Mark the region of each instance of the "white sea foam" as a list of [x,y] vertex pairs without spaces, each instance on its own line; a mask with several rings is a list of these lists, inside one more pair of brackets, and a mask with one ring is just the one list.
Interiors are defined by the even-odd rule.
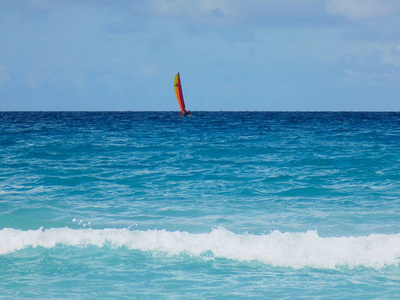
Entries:
[[52,248],[59,245],[84,247],[90,245],[100,247],[122,247],[141,251],[160,252],[170,255],[177,255],[184,254],[199,257],[210,256],[216,258],[223,258],[240,261],[259,261],[274,266],[300,268],[304,267],[325,268],[334,268],[340,266],[346,266],[352,268],[360,266],[376,268],[381,268],[387,266],[399,265],[400,251],[400,234],[372,234],[368,236],[348,237],[320,237],[315,230],[302,233],[282,233],[277,230],[265,235],[236,234],[223,228],[215,229],[208,233],[195,234],[181,231],[170,232],[163,230],[131,231],[127,229],[83,229],[57,228],[22,231],[17,229],[5,228],[0,231],[0,256],[30,247],[37,247]]

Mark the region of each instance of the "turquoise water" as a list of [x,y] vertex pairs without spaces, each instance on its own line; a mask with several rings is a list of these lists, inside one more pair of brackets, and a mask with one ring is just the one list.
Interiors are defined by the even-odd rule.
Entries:
[[196,112],[193,117],[180,117],[174,112],[1,112],[0,118],[0,299],[44,298],[92,299],[105,298],[131,299],[277,298],[394,299],[400,292],[400,113],[214,112]]

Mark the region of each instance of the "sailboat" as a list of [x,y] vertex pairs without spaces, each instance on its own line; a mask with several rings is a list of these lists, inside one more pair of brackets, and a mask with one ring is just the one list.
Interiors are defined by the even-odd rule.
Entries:
[[191,116],[191,111],[186,111],[184,99],[182,91],[182,87],[180,77],[179,71],[175,76],[174,82],[174,86],[175,92],[180,109],[179,115],[184,116]]

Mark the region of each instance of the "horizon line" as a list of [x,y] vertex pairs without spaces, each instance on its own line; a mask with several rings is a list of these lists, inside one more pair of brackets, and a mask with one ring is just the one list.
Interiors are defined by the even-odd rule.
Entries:
[[[193,112],[201,112],[199,113],[208,112],[237,112],[260,113],[267,113],[265,112],[272,113],[279,112],[283,113],[292,112],[317,113],[341,113],[345,112],[370,113],[393,112],[400,112],[400,110],[199,110]],[[21,112],[69,112],[67,113],[90,112],[97,113],[106,112],[133,113],[153,113],[157,112],[162,113],[179,113],[179,111],[173,110],[0,110],[0,113]]]

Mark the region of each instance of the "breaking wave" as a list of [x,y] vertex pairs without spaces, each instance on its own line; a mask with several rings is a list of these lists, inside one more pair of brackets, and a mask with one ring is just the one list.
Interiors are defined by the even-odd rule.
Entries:
[[320,237],[315,230],[302,233],[284,233],[276,231],[264,235],[242,234],[236,234],[223,228],[215,229],[208,233],[195,234],[181,231],[170,232],[165,230],[130,231],[129,229],[82,229],[58,228],[31,230],[24,231],[19,229],[5,228],[0,231],[0,256],[31,247],[53,248],[57,245],[84,247],[88,246],[107,247],[125,247],[129,249],[142,251],[159,252],[169,255],[178,255],[182,254],[200,257],[222,258],[246,262],[251,261],[258,261],[273,266],[299,268],[307,267],[329,269],[344,266],[351,268],[362,266],[376,268],[399,265],[400,251],[400,234],[372,234],[368,236],[330,237]]

